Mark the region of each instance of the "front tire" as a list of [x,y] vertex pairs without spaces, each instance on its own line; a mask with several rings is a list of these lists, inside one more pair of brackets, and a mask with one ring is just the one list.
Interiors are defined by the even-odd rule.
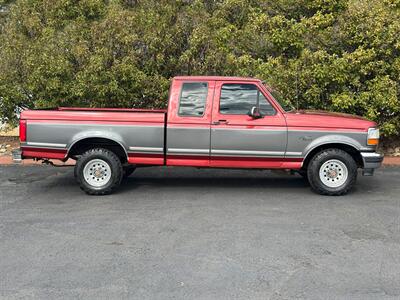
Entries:
[[355,183],[357,178],[357,164],[350,154],[342,150],[333,148],[331,149],[327,149],[320,152],[313,157],[308,166],[307,176],[312,189],[316,192],[323,195],[337,196],[346,194],[351,190]]
[[112,193],[117,188],[121,182],[123,174],[122,163],[116,154],[109,150],[101,148],[94,148],[83,153],[77,161],[74,172],[75,177],[81,189],[90,195],[104,195]]

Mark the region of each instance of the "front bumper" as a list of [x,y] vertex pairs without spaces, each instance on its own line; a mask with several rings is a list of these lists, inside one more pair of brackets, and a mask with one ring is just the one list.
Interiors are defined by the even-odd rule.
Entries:
[[20,149],[16,149],[12,151],[12,158],[14,163],[21,163],[22,161],[22,151]]
[[363,166],[364,172],[363,170],[363,175],[373,175],[373,173],[374,169],[379,168],[382,164],[383,158],[384,160],[384,156],[385,155],[374,152],[361,152],[361,154],[363,161]]

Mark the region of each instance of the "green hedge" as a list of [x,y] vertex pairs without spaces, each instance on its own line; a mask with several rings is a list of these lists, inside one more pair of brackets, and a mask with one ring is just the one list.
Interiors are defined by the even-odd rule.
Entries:
[[93,107],[166,107],[169,80],[176,75],[229,75],[254,76],[267,81],[300,108],[323,109],[359,114],[378,122],[386,136],[398,136],[400,132],[400,106],[399,102],[400,64],[400,0],[223,0],[186,1],[158,0],[28,0],[0,1],[3,12],[0,20],[0,117],[9,122],[15,122],[15,112],[22,107],[84,106]]

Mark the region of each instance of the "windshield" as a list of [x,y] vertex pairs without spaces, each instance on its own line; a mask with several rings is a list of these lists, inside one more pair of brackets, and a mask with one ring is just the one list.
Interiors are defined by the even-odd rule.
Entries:
[[289,100],[283,96],[283,94],[278,90],[274,88],[273,88],[264,82],[265,83],[263,83],[266,88],[271,94],[274,98],[286,112],[292,111],[296,109],[295,108]]

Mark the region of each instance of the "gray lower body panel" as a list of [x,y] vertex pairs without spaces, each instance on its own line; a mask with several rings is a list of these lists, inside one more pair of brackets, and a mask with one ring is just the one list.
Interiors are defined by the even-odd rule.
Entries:
[[208,157],[210,153],[210,127],[198,127],[200,128],[192,127],[185,128],[177,127],[167,127],[167,155],[179,155],[183,156],[185,155],[206,156]]
[[78,141],[88,138],[104,138],[112,140],[121,144],[126,152],[140,153],[145,152],[151,153],[156,152],[162,154],[164,145],[164,125],[128,124],[119,125],[117,121],[115,124],[99,124],[95,123],[91,124],[85,123],[64,123],[61,121],[51,121],[47,122],[42,122],[38,123],[34,122],[28,123],[27,133],[28,141],[24,146],[28,147],[60,149],[69,149]]
[[287,140],[287,130],[271,130],[249,129],[242,128],[238,129],[231,128],[225,129],[227,128],[222,129],[213,127],[211,131],[211,156],[229,156],[233,155],[244,156],[266,156],[268,157],[273,156],[284,157]]

